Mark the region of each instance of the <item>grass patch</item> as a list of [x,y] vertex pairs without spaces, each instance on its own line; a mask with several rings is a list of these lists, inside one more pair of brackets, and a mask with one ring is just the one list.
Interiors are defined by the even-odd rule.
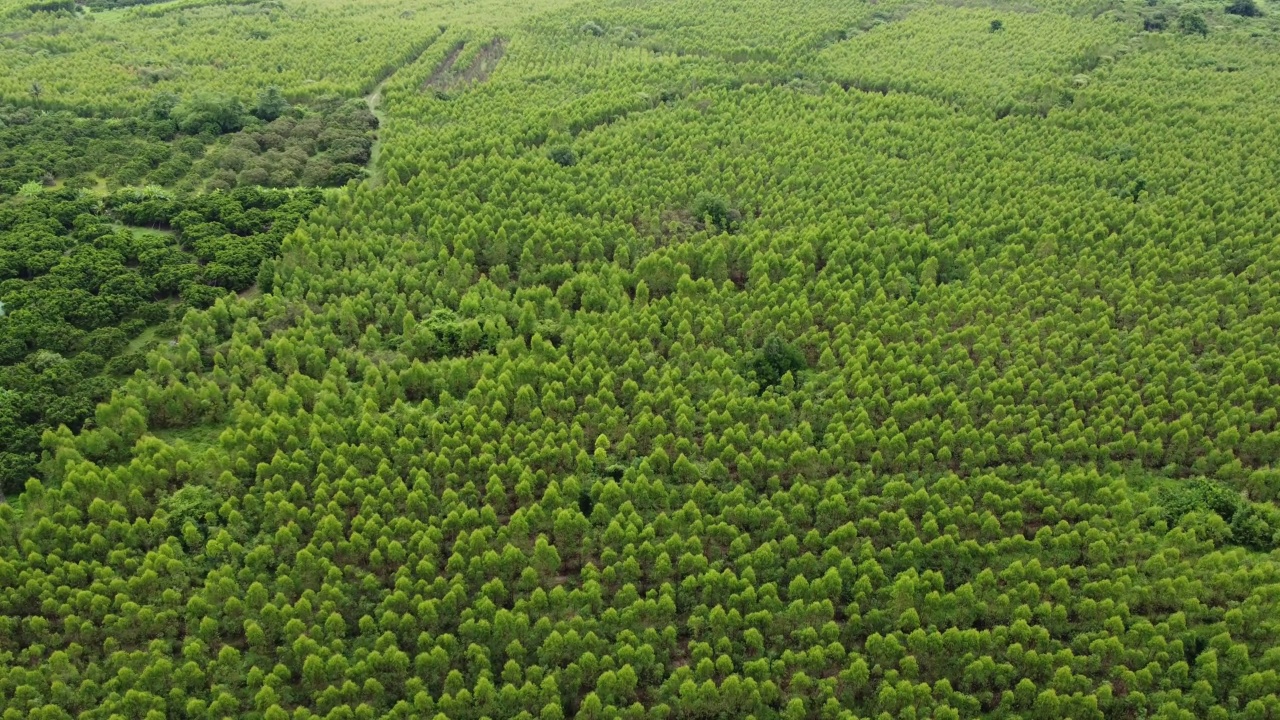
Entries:
[[182,428],[174,428],[152,431],[151,435],[169,444],[174,445],[184,443],[193,449],[201,451],[215,447],[221,434],[225,427],[221,425],[199,425]]

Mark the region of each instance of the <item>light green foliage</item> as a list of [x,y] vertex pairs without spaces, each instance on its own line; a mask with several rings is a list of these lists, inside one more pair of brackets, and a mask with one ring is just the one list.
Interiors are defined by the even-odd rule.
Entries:
[[990,9],[940,6],[903,8],[903,18],[872,27],[829,49],[822,55],[832,74],[843,83],[867,90],[914,93],[973,109],[984,106],[1003,112],[1043,112],[1067,99],[1063,97],[1072,76],[1086,72],[1113,60],[1122,41],[1134,31],[1109,16],[1078,17],[1058,9],[1029,6],[998,21],[992,21]]
[[[108,716],[528,718],[1267,718],[1280,714],[1280,510],[1280,252],[1280,200],[1270,168],[1280,165],[1280,131],[1271,120],[1280,71],[1265,17],[1216,22],[1207,37],[1142,31],[1143,5],[1049,0],[989,7],[953,3],[591,0],[570,7],[533,4],[455,21],[374,93],[383,122],[372,180],[332,190],[257,274],[263,295],[221,297],[184,315],[175,345],[160,347],[80,432],[46,432],[37,477],[13,506],[0,506],[0,703],[6,716]],[[56,374],[60,358],[37,353],[31,366]]]
[[439,27],[503,13],[515,17],[533,7],[515,8],[496,0],[464,3],[435,0],[425,3],[402,0],[363,0],[359,4],[336,0],[179,0],[137,7],[80,13],[13,13],[5,17],[0,43],[0,100],[31,101],[33,82],[43,87],[37,102],[44,106],[78,110],[92,109],[126,113],[131,105],[162,91],[210,93],[252,100],[260,89],[277,85],[291,101],[310,99],[332,94],[353,95],[368,91],[377,81],[422,51],[441,32]]

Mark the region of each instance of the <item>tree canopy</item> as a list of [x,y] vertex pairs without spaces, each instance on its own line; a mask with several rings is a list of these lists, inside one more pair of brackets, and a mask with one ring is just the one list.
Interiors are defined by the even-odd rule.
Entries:
[[[13,11],[23,37],[0,39],[0,94],[38,118],[58,98],[137,109],[138,147],[206,138],[191,160],[232,172],[171,190],[57,188],[41,160],[0,208],[1,433],[25,443],[0,469],[23,483],[0,507],[0,718],[582,718],[1268,718],[1280,716],[1280,199],[1271,169],[1280,165],[1272,18],[1230,17],[1219,5],[1039,0],[992,9],[947,3],[745,0],[430,5],[390,2],[211,3],[188,0],[129,9]],[[333,163],[368,169],[332,190],[282,189],[311,175],[254,173],[245,139],[283,168],[290,147],[325,148]],[[123,40],[160,29],[149,57],[184,69],[147,87],[100,68],[146,67]],[[1204,32],[1151,22],[1162,13],[1200,18]],[[310,113],[328,113],[335,131],[298,131]],[[216,121],[234,97],[243,129]],[[145,135],[162,118],[174,123],[172,138]],[[245,48],[219,68],[198,59]]]

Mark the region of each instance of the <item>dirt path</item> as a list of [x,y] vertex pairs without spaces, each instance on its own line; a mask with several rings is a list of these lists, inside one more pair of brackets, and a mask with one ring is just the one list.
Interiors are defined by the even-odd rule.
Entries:
[[465,41],[460,41],[456,44],[423,84],[423,89],[432,88],[439,90],[446,90],[453,82],[453,67],[457,59],[465,47]]
[[468,67],[457,76],[459,84],[468,85],[481,83],[485,82],[504,56],[507,42],[505,38],[497,37],[485,44],[479,53]]
[[422,90],[433,89],[439,91],[449,91],[484,82],[490,75],[504,55],[507,42],[505,38],[496,37],[486,42],[467,67],[460,70],[456,67],[456,62],[466,46],[466,41],[459,41],[423,84]]
[[364,96],[364,100],[370,111],[378,121],[378,130],[373,144],[370,150],[370,157],[366,167],[369,171],[368,181],[373,188],[381,185],[384,179],[384,174],[379,164],[387,118],[386,114],[382,107],[383,91],[388,82],[403,68],[413,64],[445,34],[446,29],[442,26],[440,35],[435,37],[411,57],[406,60],[373,87],[369,94]]
[[385,85],[396,74],[393,72],[375,86],[371,92],[364,99],[370,111],[378,121],[378,129],[373,143],[370,150],[370,155],[367,167],[369,171],[368,181],[372,187],[380,186],[385,178],[379,163],[387,119],[386,114],[382,107],[382,92]]

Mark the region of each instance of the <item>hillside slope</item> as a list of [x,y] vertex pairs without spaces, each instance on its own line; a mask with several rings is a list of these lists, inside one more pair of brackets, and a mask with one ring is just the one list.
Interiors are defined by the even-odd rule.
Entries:
[[[228,296],[183,318],[181,334],[98,410],[90,429],[46,434],[40,474],[16,503],[0,508],[0,717],[891,718],[1266,718],[1280,716],[1280,425],[1280,282],[1276,23],[1210,8],[1061,2],[1006,4],[595,0],[461,20],[382,85],[378,180],[337,189],[285,240],[259,297]],[[1178,30],[1181,13],[1207,18],[1207,35]],[[1143,32],[1157,11],[1170,15],[1166,30]]]

